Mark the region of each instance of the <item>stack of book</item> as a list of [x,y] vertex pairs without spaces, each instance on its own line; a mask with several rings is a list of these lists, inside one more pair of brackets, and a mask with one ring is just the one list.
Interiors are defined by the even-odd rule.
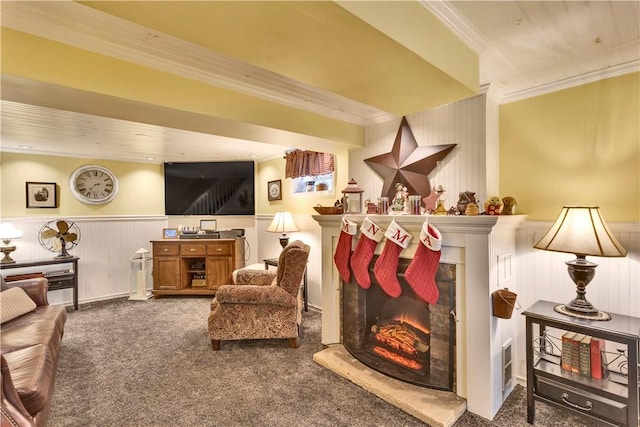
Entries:
[[582,375],[598,379],[604,378],[606,374],[606,361],[604,356],[605,348],[605,340],[603,339],[573,332],[567,332],[562,335],[562,346],[561,365],[562,369]]

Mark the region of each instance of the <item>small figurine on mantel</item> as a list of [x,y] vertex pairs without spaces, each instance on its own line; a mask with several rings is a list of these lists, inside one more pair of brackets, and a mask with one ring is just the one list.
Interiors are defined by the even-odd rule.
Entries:
[[397,183],[395,187],[396,188],[396,192],[391,204],[391,210],[395,212],[403,212],[407,206],[407,202],[408,192],[407,187],[403,186],[401,183]]
[[[475,209],[477,210],[477,208],[475,196],[475,192],[468,191],[464,191],[459,193],[459,199],[457,203],[457,207],[460,215],[466,215],[473,214],[473,210],[474,212],[473,206],[470,210],[470,213],[466,213],[466,209],[469,204],[475,205]],[[477,216],[477,211],[475,213]]]
[[425,207],[425,211],[429,213],[433,213],[436,209],[437,203],[443,197],[445,190],[441,184],[437,186],[432,188],[431,193],[426,197],[423,200]]

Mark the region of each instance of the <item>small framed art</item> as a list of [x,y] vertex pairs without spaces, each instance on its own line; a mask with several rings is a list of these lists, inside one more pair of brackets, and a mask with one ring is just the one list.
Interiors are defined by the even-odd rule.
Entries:
[[200,220],[200,230],[207,232],[213,231],[217,231],[217,220],[213,219],[211,220]]
[[177,228],[164,228],[163,231],[163,239],[174,239],[178,238],[178,232]]
[[269,201],[282,200],[281,181],[282,180],[276,180],[272,181],[268,181],[268,199]]
[[54,182],[26,182],[26,208],[58,208],[57,199],[57,184]]

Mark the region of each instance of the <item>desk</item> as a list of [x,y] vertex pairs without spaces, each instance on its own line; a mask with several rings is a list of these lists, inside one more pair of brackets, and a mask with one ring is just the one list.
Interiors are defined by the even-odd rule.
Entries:
[[62,274],[53,274],[54,272],[45,273],[44,277],[48,279],[49,283],[49,291],[69,288],[73,289],[73,301],[74,309],[78,311],[78,257],[73,256],[66,258],[57,258],[41,259],[22,261],[18,261],[14,263],[0,265],[0,270],[4,270],[22,268],[26,268],[30,269],[33,267],[66,264],[73,264],[73,271]]
[[[308,313],[308,297],[307,292],[308,288],[307,273],[306,267],[304,271],[303,282],[303,291],[304,311]],[[268,270],[269,266],[273,266],[277,268],[279,259],[277,258],[273,258],[271,259],[264,259],[263,261],[265,265],[265,270]]]

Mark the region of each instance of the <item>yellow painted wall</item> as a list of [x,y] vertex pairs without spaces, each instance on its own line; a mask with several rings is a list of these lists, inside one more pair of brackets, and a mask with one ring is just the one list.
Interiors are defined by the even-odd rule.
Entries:
[[[29,217],[113,215],[164,215],[164,181],[162,165],[101,160],[9,153],[2,153],[0,160],[0,217]],[[347,186],[348,154],[346,150],[336,154],[336,171],[335,194],[319,197],[311,194],[293,195],[291,188],[291,179],[285,179],[284,161],[281,157],[257,164],[256,173],[256,214],[268,214],[283,210],[287,210],[298,214],[316,214],[312,207],[318,204],[330,207],[341,195],[341,190]],[[120,189],[118,196],[109,204],[96,206],[83,204],[74,198],[69,189],[69,178],[75,169],[86,164],[96,164],[109,168],[118,177]],[[25,182],[56,182],[58,191],[58,208],[26,208]],[[267,181],[281,179],[283,199],[279,201],[267,201]],[[181,217],[170,218],[170,224],[198,225],[199,218],[186,219]],[[226,226],[222,216],[220,227]]]
[[[313,193],[293,194],[291,186],[292,180],[285,177],[285,160],[281,157],[266,161],[258,164],[256,196],[256,213],[267,214],[285,210],[295,214],[318,214],[312,207],[319,204],[323,206],[333,206],[336,200],[342,197],[341,190],[347,186],[348,180],[348,154],[346,150],[334,153],[336,169],[334,187],[336,192],[332,195],[320,196]],[[280,179],[282,184],[282,200],[274,201],[268,201],[267,192],[267,182]]]
[[[164,185],[162,165],[111,161],[95,159],[87,159],[8,153],[2,153],[0,160],[0,217],[13,217],[87,216],[96,215],[164,215]],[[116,198],[108,204],[95,206],[83,204],[74,197],[69,188],[69,178],[75,169],[86,164],[98,164],[111,170],[118,177],[120,190]],[[58,190],[58,208],[26,208],[25,182],[56,182]]]
[[518,200],[518,212],[527,214],[529,220],[554,220],[563,205],[598,205],[606,221],[627,222],[640,222],[640,72],[588,84],[500,106],[500,187],[502,196],[510,195]]

